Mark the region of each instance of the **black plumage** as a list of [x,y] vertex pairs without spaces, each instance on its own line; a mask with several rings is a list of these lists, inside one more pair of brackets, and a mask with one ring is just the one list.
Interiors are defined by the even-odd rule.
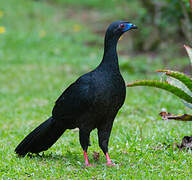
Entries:
[[24,156],[29,152],[34,153],[38,153],[46,150],[53,145],[66,129],[79,128],[79,137],[80,143],[84,151],[85,163],[88,167],[90,165],[88,161],[87,154],[90,133],[93,129],[97,128],[98,131],[99,145],[106,156],[108,165],[111,165],[111,161],[108,154],[108,143],[114,119],[118,111],[124,103],[126,92],[125,83],[120,73],[116,48],[118,40],[123,33],[131,29],[135,29],[136,26],[128,22],[120,21],[116,21],[109,26],[106,32],[104,46],[104,53],[102,61],[96,69],[88,73],[83,75],[79,78],[67,88],[57,100],[53,109],[51,117],[34,130],[16,147],[15,152],[20,155]]

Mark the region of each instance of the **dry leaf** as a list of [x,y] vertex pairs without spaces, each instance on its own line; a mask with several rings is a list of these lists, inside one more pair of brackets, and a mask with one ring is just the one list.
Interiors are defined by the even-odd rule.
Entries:
[[185,121],[192,121],[192,115],[187,114],[179,115],[174,115],[165,111],[160,112],[159,114],[162,118],[164,120],[170,120]]
[[100,156],[99,152],[95,152],[94,150],[93,155],[93,157],[95,161],[98,161]]

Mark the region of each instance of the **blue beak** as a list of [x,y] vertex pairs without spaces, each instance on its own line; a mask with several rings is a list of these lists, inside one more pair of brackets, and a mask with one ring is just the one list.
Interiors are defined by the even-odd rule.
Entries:
[[129,30],[132,29],[137,29],[137,26],[131,23],[125,23],[125,28],[123,30],[124,32]]

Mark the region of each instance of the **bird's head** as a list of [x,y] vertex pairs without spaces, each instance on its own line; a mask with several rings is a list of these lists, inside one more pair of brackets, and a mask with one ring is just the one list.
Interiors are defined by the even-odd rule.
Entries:
[[117,22],[112,22],[114,23],[110,24],[107,30],[106,35],[109,37],[107,38],[117,37],[115,38],[120,38],[121,35],[127,31],[131,30],[132,29],[137,29],[137,26],[129,22],[121,21],[115,21]]

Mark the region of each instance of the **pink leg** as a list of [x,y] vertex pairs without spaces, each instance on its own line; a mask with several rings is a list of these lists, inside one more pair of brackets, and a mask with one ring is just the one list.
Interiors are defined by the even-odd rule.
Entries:
[[115,166],[115,164],[113,164],[110,158],[108,153],[106,153],[106,157],[107,161],[106,165],[111,166]]
[[89,164],[87,153],[88,152],[84,151],[85,164],[85,166],[89,167],[93,167],[94,165]]
[[88,152],[84,151],[85,164],[85,166],[89,166],[89,163],[87,153]]

